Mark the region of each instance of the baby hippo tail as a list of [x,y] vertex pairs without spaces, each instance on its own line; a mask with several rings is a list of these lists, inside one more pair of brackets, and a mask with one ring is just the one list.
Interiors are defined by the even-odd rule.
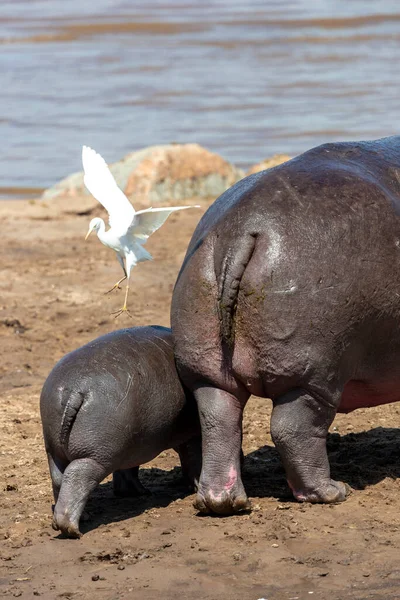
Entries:
[[62,447],[64,448],[68,447],[69,436],[78,413],[85,399],[85,395],[83,392],[69,389],[65,389],[61,392],[63,397],[61,404],[64,408],[63,415],[62,414],[60,433],[60,442]]

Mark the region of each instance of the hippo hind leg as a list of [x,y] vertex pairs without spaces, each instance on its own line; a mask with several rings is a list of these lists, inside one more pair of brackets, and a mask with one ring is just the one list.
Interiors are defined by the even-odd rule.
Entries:
[[134,497],[150,495],[150,492],[141,484],[139,477],[139,465],[128,469],[118,470],[113,473],[113,492],[116,497]]
[[243,393],[240,398],[223,390],[209,386],[203,386],[194,391],[198,407],[202,433],[202,469],[194,505],[196,509],[203,513],[211,512],[226,515],[250,509],[250,504],[246,495],[241,478],[241,464],[242,420],[243,410],[248,398]]
[[61,486],[53,515],[53,528],[60,531],[69,538],[77,538],[82,537],[79,528],[79,522],[88,498],[90,494],[97,486],[109,473],[109,471],[93,459],[86,458],[72,461],[66,468],[63,474]]
[[296,499],[300,501],[328,503],[344,501],[349,492],[349,488],[343,483],[332,480],[330,476],[330,469],[326,445],[326,439],[329,427],[333,421],[336,411],[333,406],[329,406],[302,389],[295,389],[275,400],[271,420],[271,433],[273,441],[280,455],[284,465],[288,482]]
[[[174,449],[179,455],[183,477],[192,490],[197,491],[199,483],[202,463],[202,449],[201,436],[196,436]],[[242,449],[240,452],[240,464],[243,468],[244,460],[244,455]]]

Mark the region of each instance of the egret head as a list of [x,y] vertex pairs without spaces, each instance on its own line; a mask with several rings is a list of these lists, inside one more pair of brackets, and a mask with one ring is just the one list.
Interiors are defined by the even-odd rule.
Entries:
[[99,231],[100,228],[103,221],[102,219],[97,217],[98,218],[93,218],[90,222],[88,231],[85,237],[85,241],[87,239],[92,231]]

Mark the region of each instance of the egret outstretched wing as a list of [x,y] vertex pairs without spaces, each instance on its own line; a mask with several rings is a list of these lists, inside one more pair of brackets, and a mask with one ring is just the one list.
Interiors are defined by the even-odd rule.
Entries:
[[153,233],[160,228],[172,212],[196,207],[197,208],[201,207],[197,205],[195,206],[167,207],[153,208],[137,211],[129,231],[130,234],[140,239],[144,243],[150,236]]
[[102,204],[109,214],[109,225],[117,231],[125,232],[129,227],[133,220],[135,215],[135,211],[132,205],[121,189],[117,185],[114,178],[102,156],[87,146],[82,146],[82,160],[84,171],[84,183],[91,194]]

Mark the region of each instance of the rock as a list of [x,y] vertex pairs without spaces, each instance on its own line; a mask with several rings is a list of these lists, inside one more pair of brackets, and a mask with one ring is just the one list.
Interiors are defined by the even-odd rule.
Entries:
[[10,318],[4,317],[6,318],[4,318],[0,320],[0,324],[4,325],[9,328],[12,328],[16,334],[23,334],[28,328],[21,324],[21,323],[18,319]]
[[175,145],[152,147],[129,156],[137,163],[128,178],[126,192],[128,196],[147,198],[150,204],[168,200],[179,201],[194,197],[216,197],[243,177],[244,173],[228,162],[220,156],[209,151],[197,144],[189,144]]
[[249,168],[250,169],[246,172],[246,176],[274,167],[287,161],[293,157],[283,154],[276,154],[269,158],[265,159],[259,163],[256,164]]
[[[171,145],[152,146],[127,155],[122,160],[110,165],[110,169],[118,185],[132,201],[149,206],[164,202],[179,203],[186,199],[197,197],[217,197],[244,176],[244,172],[228,162],[220,156],[211,152],[197,144],[169,144]],[[83,171],[71,175],[45,191],[42,198],[48,200],[61,196],[70,198],[88,194],[83,182]]]

